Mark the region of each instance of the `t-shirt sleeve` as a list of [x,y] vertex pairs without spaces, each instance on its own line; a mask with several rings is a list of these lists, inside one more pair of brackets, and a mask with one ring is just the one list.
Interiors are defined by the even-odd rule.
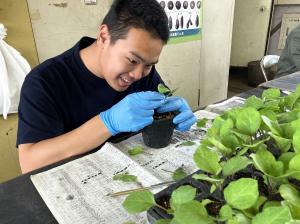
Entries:
[[43,80],[36,76],[32,76],[28,75],[25,79],[21,90],[20,101],[18,111],[19,120],[18,121],[17,146],[21,144],[30,143],[35,143],[40,141],[58,136],[62,134],[64,130],[64,126],[60,115],[57,108],[54,96],[51,94],[51,90]]

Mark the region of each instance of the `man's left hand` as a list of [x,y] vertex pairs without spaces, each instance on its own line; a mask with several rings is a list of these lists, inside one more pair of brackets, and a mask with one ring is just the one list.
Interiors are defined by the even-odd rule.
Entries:
[[188,104],[184,98],[172,96],[167,98],[165,103],[156,110],[160,113],[161,113],[173,111],[179,111],[179,114],[174,117],[173,122],[175,124],[175,128],[180,131],[188,131],[192,125],[196,122],[196,118]]

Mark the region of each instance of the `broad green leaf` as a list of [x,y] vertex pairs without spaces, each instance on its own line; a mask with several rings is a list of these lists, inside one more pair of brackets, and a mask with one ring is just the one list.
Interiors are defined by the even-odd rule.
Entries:
[[220,139],[222,144],[227,147],[233,149],[237,148],[240,144],[239,140],[238,139],[232,132],[232,128],[234,127],[234,123],[233,123],[232,119],[228,118],[223,124],[220,129]]
[[278,123],[274,121],[271,121],[268,117],[264,116],[262,116],[262,119],[264,123],[268,126],[272,133],[277,135],[278,136],[282,136],[282,132],[280,127]]
[[251,142],[251,136],[240,133],[238,130],[231,130],[231,131],[234,135],[238,137],[238,139],[239,139],[245,144],[250,144]]
[[264,204],[263,209],[264,210],[269,207],[281,207],[282,206],[280,201],[268,201]]
[[198,119],[197,122],[197,127],[200,128],[205,127],[206,124],[208,120],[207,118],[201,118],[203,119]]
[[244,214],[240,213],[237,213],[233,218],[228,220],[226,223],[227,224],[250,224],[251,222],[252,221],[248,219],[250,218],[247,218]]
[[207,212],[205,208],[200,202],[196,201],[192,201],[181,205],[179,208],[174,211],[174,215],[175,219],[178,224],[214,224],[214,221],[210,218],[208,217]]
[[154,195],[148,190],[144,190],[146,191],[135,192],[131,194],[127,197],[123,203],[123,207],[125,208],[128,213],[132,214],[139,213],[145,211],[146,211],[156,204],[154,199]]
[[171,224],[171,221],[173,220],[169,219],[160,219],[156,221],[155,224]]
[[294,188],[294,187],[289,184],[282,184],[279,188],[279,192],[282,198],[287,201],[287,202],[300,207],[300,196],[298,190]]
[[179,188],[174,191],[173,192],[171,196],[171,206],[174,210],[178,208],[179,205],[189,202],[193,200],[195,200],[194,199],[196,195],[196,190],[195,188],[188,185],[183,185],[185,186],[180,186]]
[[286,107],[290,110],[293,110],[294,106],[294,105],[298,99],[300,95],[299,93],[295,92],[290,94],[284,98],[284,103]]
[[300,171],[300,154],[296,154],[290,161],[289,164],[289,168],[293,170],[297,170]]
[[295,152],[299,154],[300,154],[300,130],[298,130],[298,132],[297,130],[293,136],[293,147]]
[[196,151],[194,155],[194,160],[198,168],[211,174],[217,175],[221,170],[222,169],[219,163],[220,157],[217,153],[217,152],[211,150],[206,147],[202,147],[200,146]]
[[233,212],[230,206],[226,204],[222,206],[220,210],[219,215],[221,218],[226,220],[232,218]]
[[127,173],[123,174],[118,174],[114,176],[113,175],[113,180],[117,180],[125,182],[136,182],[137,180],[137,176],[133,175],[130,175]]
[[298,119],[299,117],[299,111],[293,110],[295,111],[286,112],[277,114],[277,119],[280,124],[283,123],[289,123],[293,121]]
[[264,211],[260,213],[255,216],[252,220],[252,224],[284,224],[292,219],[291,214],[289,210],[286,206],[282,206],[280,207],[269,207],[263,210]]
[[282,137],[290,139],[292,139],[295,132],[293,128],[292,123],[283,123],[285,124],[281,124],[279,125],[282,135]]
[[247,167],[251,162],[248,158],[240,156],[235,156],[237,157],[233,157],[227,161],[223,167],[222,171],[224,176],[228,176],[233,174]]
[[144,152],[144,148],[140,146],[137,146],[129,150],[128,151],[129,155],[133,155],[131,156],[137,155],[143,152]]
[[180,168],[177,168],[174,172],[172,176],[172,179],[176,181],[181,179],[187,176],[187,174],[184,170],[183,167],[178,167]]
[[264,90],[262,94],[262,97],[264,100],[275,99],[279,97],[280,97],[280,90],[277,88],[271,88]]
[[280,157],[278,158],[278,162],[279,161],[283,162],[284,166],[284,170],[290,169],[289,168],[289,163],[291,159],[295,156],[295,153],[293,152],[285,152],[287,153],[282,153]]
[[291,122],[291,126],[294,133],[299,130],[300,124],[300,118],[296,120]]
[[248,217],[252,217],[256,215],[258,212],[259,214],[260,208],[267,200],[267,198],[263,196],[259,196],[258,200],[256,201],[254,205],[249,208],[245,210],[244,209],[245,215],[246,213]]
[[223,119],[219,116],[220,117],[216,117],[212,123],[212,125],[207,131],[207,135],[213,137],[214,137],[219,134],[220,129],[223,123],[224,123],[224,119]]
[[215,146],[219,152],[220,152],[224,155],[228,155],[232,153],[232,150],[221,143],[220,141],[213,137],[209,137],[208,140],[211,144]]
[[230,183],[224,190],[224,197],[227,203],[231,206],[238,209],[243,210],[249,208],[254,205],[257,200],[259,195],[258,186],[257,180],[249,178],[241,178],[237,180]]
[[263,103],[264,104],[262,99],[258,98],[257,97],[253,95],[254,96],[249,97],[245,102],[244,106],[247,107],[252,107],[258,110],[259,109],[263,107]]
[[198,180],[202,180],[207,181],[211,183],[219,183],[223,181],[222,179],[221,179],[210,177],[204,174],[195,174],[191,177]]
[[259,111],[260,114],[265,116],[269,118],[269,119],[273,121],[277,120],[277,114],[273,111],[269,109],[266,108]]
[[259,112],[253,108],[251,107],[247,108],[244,108],[237,116],[236,121],[236,125],[237,129],[241,131],[244,134],[250,135],[254,135],[260,126],[261,122],[261,118]]
[[164,84],[160,83],[157,87],[157,89],[159,93],[166,94],[170,92],[170,89],[165,86]]
[[283,153],[289,151],[289,150],[291,147],[292,141],[289,139],[284,138],[276,135],[277,134],[270,133],[270,136],[274,139],[277,146],[279,150]]
[[300,180],[300,154],[295,155],[290,161],[289,164],[289,171],[298,171],[297,173],[293,175],[293,177],[299,180]]
[[269,176],[276,177],[278,177],[282,175],[284,170],[283,169],[284,167],[283,162],[279,161],[276,161],[276,160],[272,153],[267,150],[263,149],[261,149],[257,151],[256,154],[251,154],[250,156],[253,160],[254,164],[257,169],[261,171],[265,174]]

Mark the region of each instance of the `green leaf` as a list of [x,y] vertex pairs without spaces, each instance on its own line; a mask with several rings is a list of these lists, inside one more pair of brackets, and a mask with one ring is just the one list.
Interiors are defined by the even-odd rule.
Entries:
[[137,177],[138,176],[130,175],[127,173],[123,174],[118,174],[114,176],[113,175],[113,180],[117,180],[125,182],[135,182],[137,181]]
[[213,220],[208,217],[207,212],[205,208],[200,202],[196,201],[192,201],[181,205],[178,209],[175,210],[174,215],[175,219],[178,224],[213,224],[214,222]]
[[275,99],[279,97],[280,97],[280,90],[276,88],[270,88],[268,89],[263,91],[262,96],[262,97],[264,100]]
[[129,155],[133,155],[131,156],[137,155],[143,152],[144,152],[144,148],[140,146],[137,146],[135,147],[130,150],[128,150]]
[[247,108],[244,108],[237,116],[236,121],[236,125],[237,129],[241,131],[244,134],[250,135],[254,135],[260,126],[261,122],[261,118],[259,112],[253,108],[251,107]]
[[277,119],[279,123],[289,123],[293,121],[298,119],[299,117],[299,111],[293,110],[295,111],[286,112],[277,114]]
[[285,152],[287,153],[282,153],[278,159],[278,161],[279,161],[283,162],[284,166],[284,170],[288,170],[289,168],[289,163],[291,159],[295,156],[295,153],[293,152]]
[[191,146],[197,144],[195,142],[191,141],[187,141],[183,142],[179,145],[182,146]]
[[255,216],[252,221],[252,224],[284,224],[290,220],[292,218],[289,210],[286,206],[282,206],[280,207],[269,207],[263,210],[264,211],[260,213]]
[[196,190],[195,188],[188,185],[183,185],[185,186],[181,186],[174,191],[173,192],[171,196],[171,207],[175,210],[180,205],[191,201],[195,198],[196,194]]
[[227,161],[226,162],[224,166],[223,167],[223,171],[222,169],[223,174],[225,177],[233,174],[247,167],[251,162],[248,158],[239,156],[235,156],[237,157],[233,157]]
[[208,176],[204,174],[195,174],[191,177],[197,180],[202,180],[207,181],[211,183],[219,183],[223,181],[222,179],[214,178]]
[[289,150],[291,147],[292,141],[289,139],[284,138],[276,135],[272,133],[270,133],[270,136],[274,139],[277,146],[279,150],[283,153],[289,151]]
[[153,194],[148,190],[145,191],[135,192],[131,194],[127,197],[123,203],[123,207],[125,208],[128,213],[132,214],[139,213],[145,211],[146,211],[152,207],[152,206],[156,205]]
[[296,189],[292,186],[288,184],[282,184],[279,188],[279,192],[282,198],[288,202],[289,203],[293,205],[299,206],[300,209],[300,199],[298,190]]
[[244,209],[244,214],[247,214],[248,217],[252,217],[256,215],[258,212],[259,214],[260,208],[267,200],[267,198],[263,196],[259,196],[258,200],[256,201],[254,205],[249,208],[245,210]]
[[257,154],[251,154],[250,156],[253,160],[254,164],[257,169],[261,171],[265,174],[269,176],[276,177],[278,177],[282,175],[284,170],[283,171],[284,166],[282,162],[280,161],[276,161],[276,160],[272,153],[271,154],[268,150],[262,149],[259,150],[255,153]]
[[220,141],[213,137],[209,137],[208,140],[210,143],[216,147],[218,151],[219,151],[224,155],[228,155],[232,153],[232,150],[221,143]]
[[198,119],[197,122],[197,127],[200,128],[205,127],[206,124],[208,120],[207,118],[201,118],[203,119]]
[[187,174],[184,170],[183,167],[179,167],[181,168],[178,168],[173,172],[172,179],[176,181],[181,179],[187,176]]
[[251,222],[245,215],[241,213],[237,213],[233,218],[228,220],[226,223],[227,224],[250,224]]
[[226,220],[232,218],[233,212],[230,206],[226,204],[225,206],[224,204],[220,210],[219,215],[221,218]]
[[156,221],[155,224],[171,224],[171,221],[173,220],[169,219],[160,219]]
[[160,83],[157,87],[158,92],[164,94],[168,94],[170,91],[171,90],[164,85],[165,84]]
[[298,130],[298,132],[297,130],[293,136],[293,140],[292,144],[293,142],[293,147],[295,152],[300,154],[300,130]]
[[300,154],[297,154],[290,160],[289,165],[289,171],[298,171],[293,177],[299,180],[300,180],[300,173],[299,175],[300,169]]
[[245,102],[244,106],[247,107],[252,107],[258,110],[258,109],[262,108],[264,103],[263,102],[260,98],[257,98],[257,97],[253,95],[254,96],[249,97]]
[[297,101],[300,95],[299,93],[295,92],[290,94],[284,98],[284,103],[286,107],[290,110],[293,110],[294,106],[294,105]]
[[227,203],[231,206],[238,209],[243,210],[248,208],[254,205],[257,200],[259,195],[258,186],[257,180],[249,178],[241,178],[237,180],[230,183],[224,190],[224,197]]
[[211,150],[204,146],[205,147],[201,147],[201,145],[196,151],[194,155],[194,160],[198,168],[211,174],[213,174],[217,175],[221,170],[222,169],[219,163],[220,157],[217,153],[217,152]]
[[264,116],[262,116],[262,119],[264,123],[268,126],[272,133],[277,135],[278,136],[282,136],[282,132],[280,127],[278,123],[274,121],[271,121],[268,117]]

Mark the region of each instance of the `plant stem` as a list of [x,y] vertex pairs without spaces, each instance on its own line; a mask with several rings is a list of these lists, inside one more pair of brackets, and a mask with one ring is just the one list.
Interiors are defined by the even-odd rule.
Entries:
[[155,206],[163,210],[167,213],[168,213],[168,210],[162,206],[158,204],[155,204]]

